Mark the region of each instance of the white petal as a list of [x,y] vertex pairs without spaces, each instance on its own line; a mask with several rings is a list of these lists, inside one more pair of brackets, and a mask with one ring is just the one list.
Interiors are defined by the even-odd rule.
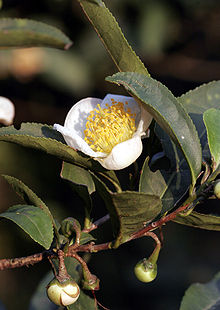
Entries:
[[71,130],[66,127],[62,126],[58,124],[54,124],[54,129],[60,132],[63,136],[67,144],[73,148],[80,151],[89,156],[94,157],[103,157],[107,155],[104,153],[98,152],[94,152],[89,146],[73,129]]
[[4,97],[0,97],[0,123],[3,123],[5,125],[9,125],[13,123],[13,120],[15,115],[15,111],[13,103],[8,99]]
[[85,98],[76,103],[70,110],[67,115],[65,120],[64,127],[65,127],[71,130],[73,129],[81,138],[84,138],[84,131],[86,127],[87,118],[90,112],[96,108],[97,104],[101,104],[102,100],[97,98]]
[[103,159],[97,159],[104,168],[111,170],[119,170],[129,166],[131,164],[139,157],[142,151],[143,147],[142,143],[141,138],[139,135],[135,135],[134,137],[130,139],[115,146],[107,157]]
[[153,119],[152,115],[147,111],[145,105],[142,103],[140,104],[141,108],[141,120],[143,120],[143,132],[147,132],[146,131],[149,127]]
[[113,99],[118,102],[122,102],[124,106],[125,111],[127,111],[128,108],[131,109],[132,113],[135,113],[136,115],[136,119],[135,124],[137,127],[141,116],[141,110],[139,104],[135,101],[133,97],[123,96],[121,95],[107,94],[104,99],[103,99],[101,104],[101,108],[106,108],[106,104],[111,105],[112,105],[112,100],[110,99]]

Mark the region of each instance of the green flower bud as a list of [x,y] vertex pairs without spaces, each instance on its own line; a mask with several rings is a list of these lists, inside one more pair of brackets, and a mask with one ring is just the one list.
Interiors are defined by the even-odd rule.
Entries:
[[50,300],[55,304],[59,306],[67,306],[72,304],[75,303],[78,298],[80,294],[80,290],[79,287],[75,281],[71,279],[67,280],[62,283],[60,282],[55,278],[48,284],[47,289],[47,295]]
[[156,278],[157,274],[157,264],[155,263],[153,263],[145,258],[143,259],[137,263],[134,269],[134,272],[138,280],[139,280],[146,283],[149,282],[153,281]]
[[217,198],[220,199],[220,181],[217,181],[215,184],[214,189],[214,193]]

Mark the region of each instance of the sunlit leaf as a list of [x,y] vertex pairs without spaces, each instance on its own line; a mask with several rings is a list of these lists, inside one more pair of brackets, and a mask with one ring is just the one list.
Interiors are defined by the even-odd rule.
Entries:
[[220,110],[218,110],[213,108],[208,110],[204,113],[204,121],[207,131],[208,140],[210,151],[216,165],[217,168],[220,163]]
[[131,72],[127,72],[125,73],[118,73],[106,79],[108,81],[124,86],[126,90],[134,95],[134,97],[141,101],[145,106],[147,110],[154,118],[160,126],[170,137],[181,150],[189,166],[192,180],[192,185],[195,185],[198,176],[201,170],[201,163],[202,159],[201,154],[201,148],[198,136],[198,134],[192,121],[181,105],[168,89],[161,83],[145,75]]
[[32,238],[36,242],[43,246],[44,248],[49,249],[53,239],[53,228],[51,220],[46,213],[42,210],[34,206],[28,205],[17,205],[12,207],[11,207],[6,211],[0,214],[0,217],[8,219],[14,222]]
[[210,282],[203,284],[197,283],[193,284],[186,290],[185,294],[181,303],[180,310],[215,310],[219,309],[220,301],[220,273],[217,273],[215,277]]

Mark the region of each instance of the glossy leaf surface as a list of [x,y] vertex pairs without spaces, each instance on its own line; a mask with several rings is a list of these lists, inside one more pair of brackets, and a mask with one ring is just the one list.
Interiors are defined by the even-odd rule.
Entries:
[[46,213],[42,210],[34,206],[28,205],[18,205],[11,207],[6,211],[0,214],[0,217],[5,218],[12,221],[16,224],[23,230],[36,242],[43,246],[44,248],[49,249],[53,239],[53,228],[51,220]]
[[134,97],[141,101],[145,106],[147,110],[161,127],[181,150],[190,168],[192,183],[194,185],[201,169],[201,163],[202,159],[201,154],[201,148],[197,132],[192,121],[185,111],[182,106],[167,88],[159,82],[149,77],[142,74],[128,72],[126,73],[118,73],[106,79],[109,81],[124,86],[126,90],[134,95]]
[[61,31],[54,27],[41,22],[31,20],[27,19],[7,18],[0,18],[0,45],[2,48],[17,47],[30,47],[37,46],[52,47],[57,48],[68,49],[72,44],[71,40],[63,33]]

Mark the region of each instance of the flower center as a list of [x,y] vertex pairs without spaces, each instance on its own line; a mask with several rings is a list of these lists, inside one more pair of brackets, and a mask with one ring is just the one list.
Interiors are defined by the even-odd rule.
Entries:
[[[135,124],[135,120],[136,114],[131,112],[130,108],[125,109],[122,102],[118,102],[111,98],[112,102],[112,106],[106,103],[106,108],[101,108],[98,103],[97,108],[90,112],[89,116],[87,118],[86,128],[84,131],[85,137],[84,139],[93,150],[97,152],[110,153],[114,146],[131,138],[136,130]],[[129,104],[126,101],[125,104]]]

